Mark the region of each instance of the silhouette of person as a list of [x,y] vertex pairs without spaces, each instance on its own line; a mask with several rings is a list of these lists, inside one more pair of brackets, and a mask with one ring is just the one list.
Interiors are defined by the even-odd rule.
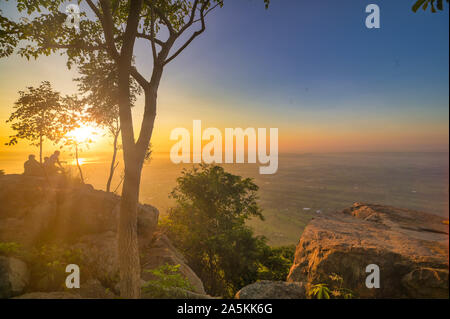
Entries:
[[22,174],[29,176],[41,176],[43,175],[42,168],[38,161],[35,159],[35,155],[29,155],[28,159],[24,164],[24,173]]
[[47,174],[51,174],[52,168],[50,164],[49,157],[44,157],[44,161],[43,166],[44,169]]
[[48,159],[45,163],[44,161],[44,167],[45,165],[48,174],[51,175],[57,174],[59,172],[63,172],[63,168],[59,159],[60,152],[59,151],[55,151]]

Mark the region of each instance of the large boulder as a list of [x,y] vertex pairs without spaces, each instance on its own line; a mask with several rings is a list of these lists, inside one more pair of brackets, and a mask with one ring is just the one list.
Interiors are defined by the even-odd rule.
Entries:
[[80,288],[73,288],[75,293],[83,298],[88,299],[114,299],[118,297],[110,290],[104,287],[99,280],[95,279],[92,279],[80,284]]
[[160,233],[156,233],[152,244],[149,248],[145,250],[145,253],[141,260],[143,271],[141,276],[143,280],[147,281],[153,279],[152,274],[145,270],[148,270],[157,268],[166,264],[174,266],[176,265],[180,265],[179,270],[182,275],[187,279],[192,286],[195,293],[205,295],[206,293],[203,284],[201,280],[188,265],[184,257],[172,244],[166,235]]
[[[91,185],[82,185],[60,184],[38,177],[32,177],[20,175],[5,175],[0,177],[0,235],[0,240],[5,242],[12,241],[20,243],[26,246],[31,246],[39,241],[43,242],[72,243],[77,242],[81,236],[95,235],[111,231],[116,233],[119,211],[120,197],[111,193],[93,189]],[[156,228],[159,214],[156,208],[149,205],[142,205],[138,204],[138,231],[141,241],[150,241]]]
[[[312,220],[305,229],[296,250],[294,263],[288,277],[288,282],[305,282],[309,284],[326,283],[332,285],[330,275],[337,274],[343,277],[344,287],[350,289],[362,298],[449,298],[448,277],[448,226],[440,216],[404,209],[400,209],[386,206],[355,203],[352,207],[341,212],[322,215]],[[380,272],[380,288],[367,288],[365,282],[368,275],[365,268],[371,264],[379,265]]]
[[264,280],[246,286],[237,292],[235,296],[236,299],[305,299],[306,297],[305,287],[303,283],[297,282],[268,281]]
[[[73,249],[79,249],[83,257],[83,264],[79,267],[83,278],[90,276],[100,280],[104,283],[113,285],[118,278],[117,233],[117,224],[120,208],[120,197],[111,193],[93,189],[91,185],[84,185],[62,180],[48,180],[44,178],[19,175],[2,175],[0,179],[0,242],[12,242],[20,244],[24,250],[31,251],[43,245],[50,247],[54,245],[66,250]],[[141,248],[148,246],[152,241],[158,222],[158,210],[150,205],[138,204],[138,241]]]
[[29,282],[29,271],[27,265],[22,261],[14,257],[10,257],[0,256],[0,298],[8,298],[22,294]]

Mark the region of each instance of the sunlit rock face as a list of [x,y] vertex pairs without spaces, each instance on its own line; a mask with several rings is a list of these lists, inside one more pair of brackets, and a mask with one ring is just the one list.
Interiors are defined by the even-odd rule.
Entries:
[[[18,244],[28,252],[34,251],[40,247],[56,245],[65,251],[74,250],[80,251],[83,259],[82,280],[97,279],[104,283],[111,283],[118,279],[117,224],[119,213],[120,196],[95,189],[91,186],[58,179],[49,179],[42,177],[34,177],[19,175],[5,175],[0,177],[0,243],[11,243]],[[141,251],[153,242],[153,235],[157,227],[159,211],[150,205],[140,205],[138,207],[138,238]],[[8,281],[1,290],[5,292],[4,298],[12,297],[29,288],[23,287],[19,289],[7,288]],[[40,290],[48,291],[50,285],[48,277],[53,274],[38,279],[34,273],[33,281],[38,282]],[[5,261],[2,273],[8,276],[11,272]]]
[[[0,176],[0,235],[0,240],[5,242],[12,241],[17,242],[26,246],[41,243],[77,243],[85,236],[103,236],[109,232],[116,233],[119,208],[120,196],[93,189],[92,185],[84,185],[38,177],[30,177],[19,175]],[[151,240],[158,223],[158,210],[150,205],[138,205],[138,234],[141,241]]]
[[[302,234],[288,278],[288,282],[306,282],[310,284],[327,283],[332,286],[330,275],[337,274],[343,277],[343,285],[361,298],[449,298],[448,275],[448,226],[441,217],[431,214],[385,206],[355,203],[352,207],[341,212],[321,215],[310,222]],[[380,270],[380,288],[370,288],[366,287],[366,279],[371,273],[366,273],[366,267],[371,264],[378,265]]]

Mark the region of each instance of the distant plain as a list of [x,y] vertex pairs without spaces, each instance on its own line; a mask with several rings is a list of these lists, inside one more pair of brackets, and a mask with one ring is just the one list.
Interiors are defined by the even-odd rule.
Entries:
[[[273,175],[259,175],[258,170],[259,164],[224,164],[226,170],[239,175],[253,178],[259,187],[259,202],[264,211],[265,221],[253,220],[248,223],[257,234],[266,236],[270,244],[275,246],[291,244],[296,244],[305,226],[311,218],[320,213],[339,210],[349,207],[354,202],[366,202],[418,210],[442,216],[448,219],[449,177],[449,153],[320,153],[315,154],[280,154],[278,172]],[[190,168],[192,164],[177,165],[170,162],[168,154],[155,154],[150,162],[144,166],[141,186],[140,201],[156,206],[163,216],[173,203],[168,196],[183,168]],[[84,160],[83,169],[87,182],[99,189],[104,189],[108,171],[108,154],[95,158],[90,158],[86,152]],[[1,156],[0,167],[7,173],[21,173],[26,154],[16,154],[9,152],[8,156]],[[113,189],[119,184],[122,166],[119,165],[113,184]],[[63,155],[69,164],[73,161],[67,153]]]

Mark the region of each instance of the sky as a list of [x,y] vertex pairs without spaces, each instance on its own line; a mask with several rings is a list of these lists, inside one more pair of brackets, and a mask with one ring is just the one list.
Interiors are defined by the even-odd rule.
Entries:
[[[389,151],[400,152],[448,151],[449,141],[449,20],[448,11],[435,13],[420,11],[414,14],[410,9],[415,0],[379,1],[348,0],[334,1],[272,0],[269,10],[265,10],[261,0],[228,0],[223,7],[208,15],[206,31],[199,37],[178,57],[166,67],[158,95],[157,119],[152,144],[156,152],[167,152],[175,142],[169,140],[171,130],[179,126],[192,130],[192,120],[202,120],[203,128],[216,127],[223,131],[227,127],[278,128],[280,153]],[[0,60],[0,154],[10,151],[4,144],[11,132],[5,122],[11,112],[18,91],[30,85],[37,86],[43,80],[49,80],[58,91],[65,94],[76,93],[76,85],[72,80],[76,75],[76,70],[67,70],[65,56],[53,55],[32,62],[14,55]],[[149,78],[152,69],[151,52],[148,43],[142,40],[137,42],[135,48],[137,68]],[[381,29],[366,29],[366,5],[374,3],[380,7]],[[137,132],[143,111],[143,101],[140,97],[133,112]],[[0,9],[9,16],[16,17],[13,1],[0,1]],[[101,152],[109,147],[108,140],[102,139],[90,150]],[[27,149],[27,141],[22,141],[15,147],[18,151]],[[81,6],[81,10],[88,10],[86,6]]]

